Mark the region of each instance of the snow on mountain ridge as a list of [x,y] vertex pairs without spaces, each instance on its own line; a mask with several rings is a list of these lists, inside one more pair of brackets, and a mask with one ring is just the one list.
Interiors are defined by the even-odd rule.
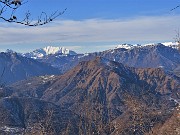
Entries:
[[65,54],[69,54],[70,50],[64,47],[58,47],[48,46],[42,49],[46,52],[46,55],[60,53]]
[[155,46],[159,44],[163,44],[165,46],[171,47],[175,49],[178,49],[178,43],[176,42],[165,42],[163,43],[152,43],[140,45],[141,44],[133,44],[135,45],[131,44],[125,44],[127,43],[123,44],[117,45],[118,46],[114,48],[117,49],[122,48],[127,49],[132,49],[136,47],[140,47],[151,46]]
[[132,45],[133,44],[128,44],[124,43],[126,44],[121,44],[116,47],[116,49],[120,48],[131,49],[135,47],[140,47],[141,45],[140,44],[136,44]]
[[69,55],[76,55],[77,53],[68,49],[64,47],[58,47],[48,46],[43,48],[42,48],[34,50],[34,51],[27,53],[23,53],[22,55],[29,58],[35,58],[33,59],[41,58],[48,55],[53,54]]
[[128,44],[124,43],[126,44],[121,44],[116,47],[116,49],[121,48],[130,49],[134,47],[134,45]]
[[178,43],[176,42],[166,42],[162,43],[163,45],[171,47],[175,49],[178,49]]

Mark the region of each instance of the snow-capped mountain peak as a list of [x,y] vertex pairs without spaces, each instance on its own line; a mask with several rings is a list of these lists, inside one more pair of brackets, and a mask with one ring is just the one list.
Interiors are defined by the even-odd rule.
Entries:
[[162,43],[153,43],[142,45],[145,46],[153,46],[162,45],[170,47],[174,49],[178,49],[178,43],[176,42],[164,42]]
[[163,44],[163,45],[171,47],[175,49],[178,49],[178,42],[165,42],[161,44]]
[[114,48],[116,49],[122,48],[127,49],[132,49],[136,47],[140,47],[151,46],[155,46],[161,44],[165,46],[172,47],[170,48],[178,49],[178,43],[176,42],[166,42],[162,43],[152,43],[140,45],[141,44],[133,44],[135,45],[129,44],[125,44],[127,43],[123,44],[117,45],[118,46]]
[[45,56],[53,54],[68,55],[77,55],[77,53],[68,49],[64,47],[58,47],[48,46],[43,48],[42,48],[34,50],[34,51],[27,53],[21,54],[24,56],[30,58],[35,58],[33,59],[41,58]]
[[42,49],[45,51],[46,55],[60,53],[65,54],[69,54],[70,50],[64,47],[58,47],[48,46]]
[[121,44],[116,47],[116,49],[121,48],[130,49],[134,46],[130,44],[128,44],[124,43],[126,44]]
[[116,47],[115,49],[121,48],[130,49],[134,48],[135,47],[142,46],[138,44],[132,45],[133,44],[128,44],[124,43],[126,44],[121,44]]

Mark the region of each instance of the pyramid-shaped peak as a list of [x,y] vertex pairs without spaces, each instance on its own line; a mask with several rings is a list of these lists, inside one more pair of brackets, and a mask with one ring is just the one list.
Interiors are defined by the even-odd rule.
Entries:
[[101,68],[114,70],[114,69],[118,70],[116,69],[121,69],[123,70],[127,68],[129,68],[123,65],[123,64],[118,62],[112,61],[103,57],[98,57],[100,56],[96,57],[93,59],[94,60],[80,62],[79,65],[80,66],[85,68],[86,70],[87,68],[90,69]]

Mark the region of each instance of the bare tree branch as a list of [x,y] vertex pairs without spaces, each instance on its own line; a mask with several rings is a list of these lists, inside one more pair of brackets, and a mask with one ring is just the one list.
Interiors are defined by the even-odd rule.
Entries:
[[177,6],[170,10],[171,11],[172,11],[180,7],[180,5]]
[[[19,8],[20,7],[24,5],[28,1],[24,2],[23,0],[0,0],[0,19],[1,19],[7,22],[11,23],[15,23],[24,25],[29,26],[37,26],[44,25],[50,22],[51,22],[58,17],[63,14],[64,14],[64,13],[67,9],[62,10],[64,11],[56,11],[54,12],[50,15],[48,15],[44,12],[41,13],[39,17],[35,21],[32,17],[31,19],[31,14],[28,10],[25,14],[25,15],[24,19],[20,20],[16,15],[15,13]],[[10,12],[11,14],[9,16],[4,14],[7,12]]]

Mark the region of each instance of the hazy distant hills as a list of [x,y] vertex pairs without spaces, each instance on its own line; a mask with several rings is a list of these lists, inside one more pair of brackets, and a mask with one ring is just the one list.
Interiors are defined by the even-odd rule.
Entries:
[[1,78],[1,83],[5,83],[6,85],[17,81],[20,80],[26,79],[30,77],[36,76],[47,75],[56,74],[60,74],[60,72],[59,70],[54,68],[48,64],[36,61],[36,60],[31,59],[24,57],[21,56],[16,53],[8,52],[7,53],[1,52],[0,55],[0,74],[2,74]]
[[[69,109],[73,112],[81,117],[87,119],[83,123],[93,125],[90,130],[102,132],[100,134],[115,134],[119,133],[126,134],[132,134],[131,126],[133,121],[128,119],[136,114],[138,118],[141,118],[144,127],[143,132],[147,132],[160,124],[165,122],[173,114],[173,110],[177,105],[176,100],[178,101],[179,90],[180,88],[179,81],[165,74],[162,68],[133,68],[125,66],[124,65],[101,57],[98,57],[90,61],[81,62],[74,68],[62,75],[58,76],[48,76],[32,78],[28,80],[25,80],[14,84],[8,89],[11,89],[9,96],[13,97],[38,99],[50,102],[62,107]],[[142,133],[142,128],[137,122],[136,127],[138,133]],[[133,112],[133,107],[136,103],[138,112]],[[101,124],[103,128],[97,127]],[[82,123],[78,125],[82,128]],[[115,128],[117,123],[119,128]]]

